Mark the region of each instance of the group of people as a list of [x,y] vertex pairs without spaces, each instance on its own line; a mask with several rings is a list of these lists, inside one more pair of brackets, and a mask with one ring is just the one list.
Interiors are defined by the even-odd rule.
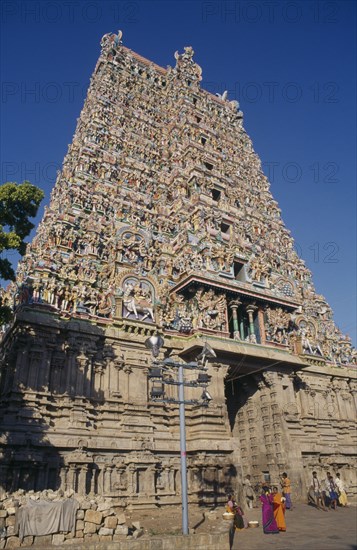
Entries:
[[334,479],[330,472],[327,472],[325,480],[319,481],[316,470],[312,475],[312,482],[308,494],[308,503],[313,505],[317,508],[326,511],[329,509],[336,510],[339,503],[344,508],[348,503],[346,491],[339,472]]
[[[277,486],[269,487],[266,483],[262,487],[262,492],[259,498],[262,505],[262,516],[263,530],[265,534],[278,533],[281,531],[286,531],[285,513],[286,509],[292,510],[291,493],[291,483],[285,471],[281,477],[280,486],[281,484],[281,492]],[[227,511],[233,513],[233,526],[237,529],[248,527],[248,522],[245,517],[242,508],[235,503],[233,495],[228,495]],[[248,509],[253,509],[255,501],[255,494],[254,489],[251,483],[251,476],[247,475],[243,483],[244,489],[244,495]]]
[[[261,494],[259,498],[262,508],[262,520],[263,532],[266,534],[275,534],[286,531],[286,527],[285,514],[286,510],[292,510],[291,489],[291,482],[286,472],[281,475],[280,482],[280,488],[277,486],[271,486],[267,483],[263,483],[261,489]],[[339,472],[335,478],[328,471],[325,480],[320,482],[317,476],[317,472],[315,470],[312,475],[312,482],[308,494],[308,503],[312,504],[318,508],[326,511],[330,509],[336,510],[338,505],[344,507],[348,504],[346,491]],[[248,526],[248,522],[241,507],[235,503],[233,495],[228,496],[227,510],[233,514],[233,527],[236,529],[242,529]],[[255,503],[255,492],[251,482],[251,476],[247,475],[243,482],[244,495],[247,508],[252,509]]]

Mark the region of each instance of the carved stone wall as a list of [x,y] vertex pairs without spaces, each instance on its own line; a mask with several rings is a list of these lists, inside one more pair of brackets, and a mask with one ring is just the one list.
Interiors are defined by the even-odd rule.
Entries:
[[[120,320],[114,323],[91,324],[86,321],[63,320],[52,314],[36,313],[30,308],[21,312],[3,344],[7,365],[1,376],[1,485],[3,491],[55,489],[72,490],[83,495],[93,494],[117,498],[121,504],[142,507],[178,503],[181,491],[180,469],[179,422],[177,406],[150,401],[147,374],[152,358],[142,343],[155,330],[142,323]],[[209,366],[211,402],[209,407],[186,406],[186,429],[188,460],[189,500],[193,503],[223,502],[229,490],[241,493],[242,476],[251,473],[254,483],[260,483],[268,472],[273,483],[278,483],[281,472],[288,471],[293,484],[294,498],[304,498],[313,468],[323,475],[327,470],[340,471],[351,495],[357,493],[356,481],[354,476],[356,440],[355,419],[356,380],[353,369],[311,367],[295,372],[287,366],[283,369],[274,368],[230,380],[231,367],[215,362]],[[183,342],[167,337],[166,345],[179,352]],[[197,388],[186,388],[186,399],[194,398]],[[175,397],[175,385],[168,396]]]
[[[8,363],[1,376],[1,448],[2,466],[0,483],[4,491],[54,489],[73,490],[80,494],[95,494],[108,497],[117,497],[121,503],[142,506],[177,503],[181,492],[178,406],[150,402],[147,375],[152,358],[150,352],[144,348],[143,342],[154,331],[149,325],[120,321],[115,326],[103,323],[101,327],[84,321],[63,321],[57,316],[39,313],[34,317],[29,309],[20,313],[14,326],[3,345]],[[237,483],[237,469],[233,462],[232,450],[227,443],[228,432],[225,423],[225,406],[222,398],[223,376],[219,369],[212,367],[212,393],[215,403],[208,408],[187,405],[187,430],[188,474],[190,481],[190,500],[197,503],[204,498],[211,502],[222,499]],[[194,390],[187,387],[187,400],[192,397]]]
[[319,479],[325,479],[327,470],[332,473],[340,471],[349,493],[350,497],[357,495],[357,487],[355,471],[356,459],[356,411],[355,398],[356,372],[351,369],[322,369],[310,367],[305,370],[295,372],[277,369],[259,374],[243,376],[240,380],[227,383],[228,412],[232,411],[231,417],[232,434],[240,440],[242,469],[245,474],[251,474],[253,480],[258,484],[264,477],[264,473],[269,474],[272,483],[279,484],[282,471],[289,472],[295,497],[305,498],[307,489],[311,483],[312,471],[317,470]]

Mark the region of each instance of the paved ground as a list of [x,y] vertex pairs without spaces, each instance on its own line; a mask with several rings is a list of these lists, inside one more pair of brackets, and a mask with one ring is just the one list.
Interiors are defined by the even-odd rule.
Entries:
[[249,528],[235,533],[232,550],[257,550],[266,547],[276,550],[357,550],[357,508],[352,506],[347,508],[338,508],[337,511],[330,510],[326,512],[315,509],[305,504],[297,504],[292,511],[286,511],[287,532],[273,535],[264,535],[261,525],[261,510],[255,509],[246,515],[249,520],[259,520],[260,524],[258,528]]

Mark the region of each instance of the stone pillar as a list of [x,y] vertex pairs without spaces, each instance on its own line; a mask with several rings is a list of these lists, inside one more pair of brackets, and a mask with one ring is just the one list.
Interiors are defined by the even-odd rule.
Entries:
[[236,299],[237,300],[232,300],[229,304],[229,306],[232,312],[233,322],[233,338],[239,340],[240,338],[239,329],[238,308],[241,303],[240,301]]
[[51,363],[53,351],[52,349],[47,349],[47,353],[46,354],[45,359],[43,362],[43,370],[41,374],[40,372],[40,387],[46,388],[44,389],[48,391],[50,374]]
[[109,495],[111,491],[111,483],[112,469],[110,465],[105,465],[103,469],[103,491],[104,495]]
[[128,487],[127,477],[126,468],[123,466],[119,467],[117,467],[117,474],[118,486],[120,490],[126,491]]
[[266,343],[265,324],[264,321],[264,312],[262,308],[259,308],[258,313],[259,330],[260,332],[261,343],[264,344]]
[[92,380],[93,366],[93,355],[94,354],[91,353],[87,354],[87,360],[85,372],[85,377],[83,383],[83,396],[89,398],[91,395]]
[[101,497],[104,493],[104,472],[105,466],[101,466],[98,472],[97,482],[98,480],[97,489],[97,495],[98,493]]
[[151,465],[146,469],[145,476],[144,489],[144,493],[149,496],[155,494],[155,467]]
[[324,402],[322,408],[322,417],[326,419],[327,417],[328,419],[333,417],[333,413],[339,413],[336,410],[335,404],[332,402],[331,395],[332,390],[329,387],[320,393],[323,398]]
[[94,495],[95,493],[96,495],[96,484],[97,470],[95,466],[92,466],[90,469],[90,494]]
[[67,467],[62,467],[59,472],[60,480],[60,486],[63,491],[66,491],[67,487]]
[[256,338],[254,328],[254,323],[253,314],[256,310],[258,306],[250,305],[246,307],[246,311],[248,315],[249,321],[249,341],[253,343],[256,343]]
[[339,392],[339,397],[342,404],[343,402],[345,412],[345,416],[344,419],[348,421],[355,422],[356,410],[354,406],[352,397],[351,393],[347,390],[348,386],[347,382],[345,382],[346,387],[347,388]]
[[347,391],[349,390],[348,384],[346,380],[342,378],[336,378],[334,377],[332,381],[333,386],[337,403],[340,413],[340,418],[345,421],[350,418],[350,413],[348,405],[348,398],[352,399],[351,398],[351,394]]
[[76,467],[74,464],[70,464],[67,478],[67,489],[71,489],[75,490],[76,472]]
[[240,319],[239,324],[240,337],[243,342],[245,340],[244,323],[244,319],[243,314]]
[[74,352],[72,351],[68,351],[67,358],[67,364],[66,381],[66,385],[65,392],[69,395],[71,395],[72,391],[71,392],[72,378],[72,373],[74,358]]
[[92,390],[94,394],[94,396],[102,391],[102,379],[104,372],[104,367],[102,363],[98,362],[97,361],[94,365],[94,374],[95,374],[94,378],[94,382],[92,386]]
[[162,474],[162,486],[166,491],[166,492],[170,493],[170,468],[167,466],[166,465],[163,469]]
[[120,397],[122,396],[122,392],[120,390],[120,373],[123,369],[125,365],[124,360],[122,358],[118,358],[113,361],[114,374],[114,381],[113,388],[111,391],[111,395],[114,397]]
[[[27,375],[29,367],[29,353],[27,348],[18,350],[14,372],[14,385],[15,387],[22,383],[27,386]],[[11,371],[11,367],[9,364],[5,365],[4,363],[4,368],[6,365],[6,370],[4,370],[5,376],[3,392],[11,391],[11,377],[10,373]]]
[[137,474],[137,469],[133,464],[128,467],[129,474],[128,491],[130,495],[133,495],[137,493],[137,478],[136,480]]
[[88,466],[89,465],[85,464],[80,467],[80,469],[78,479],[78,492],[81,496],[86,494],[86,485],[88,470]]
[[34,390],[38,389],[38,383],[39,373],[42,368],[43,361],[44,357],[42,350],[30,350],[30,359],[28,375],[28,381],[27,383],[28,387]]
[[111,378],[111,362],[110,358],[106,356],[104,360],[105,368],[104,367],[103,385],[103,389],[104,397],[107,399],[111,397],[111,387],[112,383]]
[[83,396],[84,394],[84,386],[87,374],[88,358],[85,356],[81,355],[80,357],[77,357],[76,364],[76,395],[79,396]]
[[127,366],[124,366],[123,370],[126,375],[126,390],[125,395],[124,397],[125,401],[130,401],[130,375],[131,375],[133,371],[131,367],[129,365],[125,365]]

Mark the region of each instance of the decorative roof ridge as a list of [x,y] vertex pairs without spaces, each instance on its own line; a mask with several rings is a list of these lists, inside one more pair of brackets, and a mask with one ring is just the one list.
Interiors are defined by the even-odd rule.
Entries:
[[[152,66],[162,74],[167,74],[167,69],[153,62],[141,55],[136,52],[125,46],[121,45],[122,49],[134,57],[134,58],[143,63],[147,66]],[[200,87],[201,92],[207,95],[217,103],[221,105],[226,105],[226,102],[221,98],[217,96],[205,89]]]
[[148,66],[152,66],[162,74],[166,74],[168,70],[153,62],[141,55],[135,52],[129,48],[125,46],[121,46],[125,51],[129,53],[135,58],[143,63]]

